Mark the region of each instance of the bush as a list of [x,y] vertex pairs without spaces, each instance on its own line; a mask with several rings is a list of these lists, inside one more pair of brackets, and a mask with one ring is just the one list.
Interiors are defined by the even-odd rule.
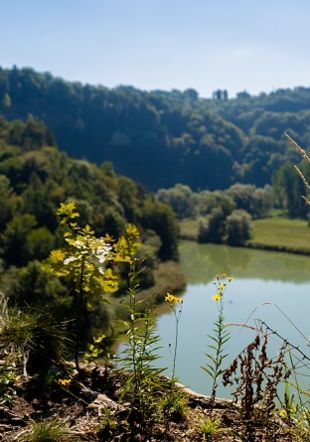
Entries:
[[222,243],[224,238],[225,230],[225,216],[223,210],[220,208],[216,208],[211,211],[209,216],[204,220],[200,222],[198,234],[198,242],[203,242]]
[[243,245],[249,238],[250,240],[251,224],[250,226],[251,219],[250,215],[244,210],[235,210],[226,219],[226,232],[225,239],[227,244],[236,246],[239,245]]

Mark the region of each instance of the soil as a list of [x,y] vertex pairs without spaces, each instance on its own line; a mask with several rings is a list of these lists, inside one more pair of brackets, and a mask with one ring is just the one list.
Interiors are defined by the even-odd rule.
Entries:
[[[119,401],[121,384],[126,376],[123,372],[94,365],[83,366],[81,373],[73,373],[70,384],[64,386],[54,381],[48,386],[43,387],[37,378],[25,379],[21,380],[17,393],[10,404],[0,406],[0,440],[6,442],[21,441],[29,430],[31,422],[49,418],[61,419],[64,425],[68,430],[68,434],[64,437],[63,442],[76,441],[181,441],[215,441],[222,442],[239,441],[284,442],[297,440],[288,434],[288,425],[275,414],[267,419],[265,413],[259,413],[249,422],[244,422],[240,407],[229,400],[216,399],[213,403],[209,397],[200,395],[180,386],[188,395],[188,407],[185,417],[177,421],[161,422],[156,422],[151,435],[141,434],[139,419],[130,426],[131,412],[130,404]],[[219,426],[210,437],[201,433],[201,423],[210,418],[219,422]],[[113,425],[102,425],[107,415],[107,410]]]

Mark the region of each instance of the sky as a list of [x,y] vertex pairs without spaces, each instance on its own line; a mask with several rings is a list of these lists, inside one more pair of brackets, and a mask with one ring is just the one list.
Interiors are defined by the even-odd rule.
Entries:
[[29,67],[71,80],[114,87],[120,85],[131,85],[144,90],[161,89],[165,90],[195,88],[202,97],[210,97],[215,89],[227,89],[230,96],[245,90],[255,95],[281,88],[300,86],[310,86],[310,0],[304,0],[6,0],[0,0],[1,21],[0,32],[0,67],[11,68],[14,64],[18,67]]

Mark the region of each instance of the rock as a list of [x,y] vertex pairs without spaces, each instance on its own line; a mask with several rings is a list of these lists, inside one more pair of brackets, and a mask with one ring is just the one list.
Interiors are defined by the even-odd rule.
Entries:
[[89,404],[87,408],[90,409],[97,409],[98,411],[98,415],[101,416],[102,414],[102,410],[106,408],[107,408],[113,412],[116,413],[124,412],[126,410],[124,406],[115,402],[106,395],[101,393],[99,393],[94,401]]

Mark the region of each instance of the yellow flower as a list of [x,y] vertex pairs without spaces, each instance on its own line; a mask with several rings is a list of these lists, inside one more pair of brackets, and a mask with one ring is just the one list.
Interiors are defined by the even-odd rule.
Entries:
[[165,297],[165,301],[166,301],[172,304],[177,303],[183,304],[183,300],[179,297],[175,295],[168,292],[167,293]]
[[58,385],[62,386],[66,386],[70,385],[71,381],[70,379],[58,379],[57,381]]
[[126,233],[127,235],[131,235],[137,237],[138,239],[139,235],[139,232],[136,226],[132,224],[128,224],[126,228]]
[[278,413],[280,417],[285,418],[287,417],[287,413],[284,409],[280,409]]
[[218,285],[218,288],[220,291],[224,290],[224,289],[226,285],[227,284],[222,284],[222,283]]
[[64,260],[65,256],[64,252],[60,249],[55,249],[57,250],[52,250],[50,254],[50,262],[55,263],[59,262]]
[[113,236],[112,236],[107,233],[106,233],[104,237],[105,238],[103,238],[106,243],[113,243],[114,241],[114,240]]
[[233,278],[232,277],[228,277],[228,282],[234,281],[233,280]]
[[223,296],[222,293],[216,293],[216,294],[212,296],[212,299],[215,301],[219,301],[222,297]]

